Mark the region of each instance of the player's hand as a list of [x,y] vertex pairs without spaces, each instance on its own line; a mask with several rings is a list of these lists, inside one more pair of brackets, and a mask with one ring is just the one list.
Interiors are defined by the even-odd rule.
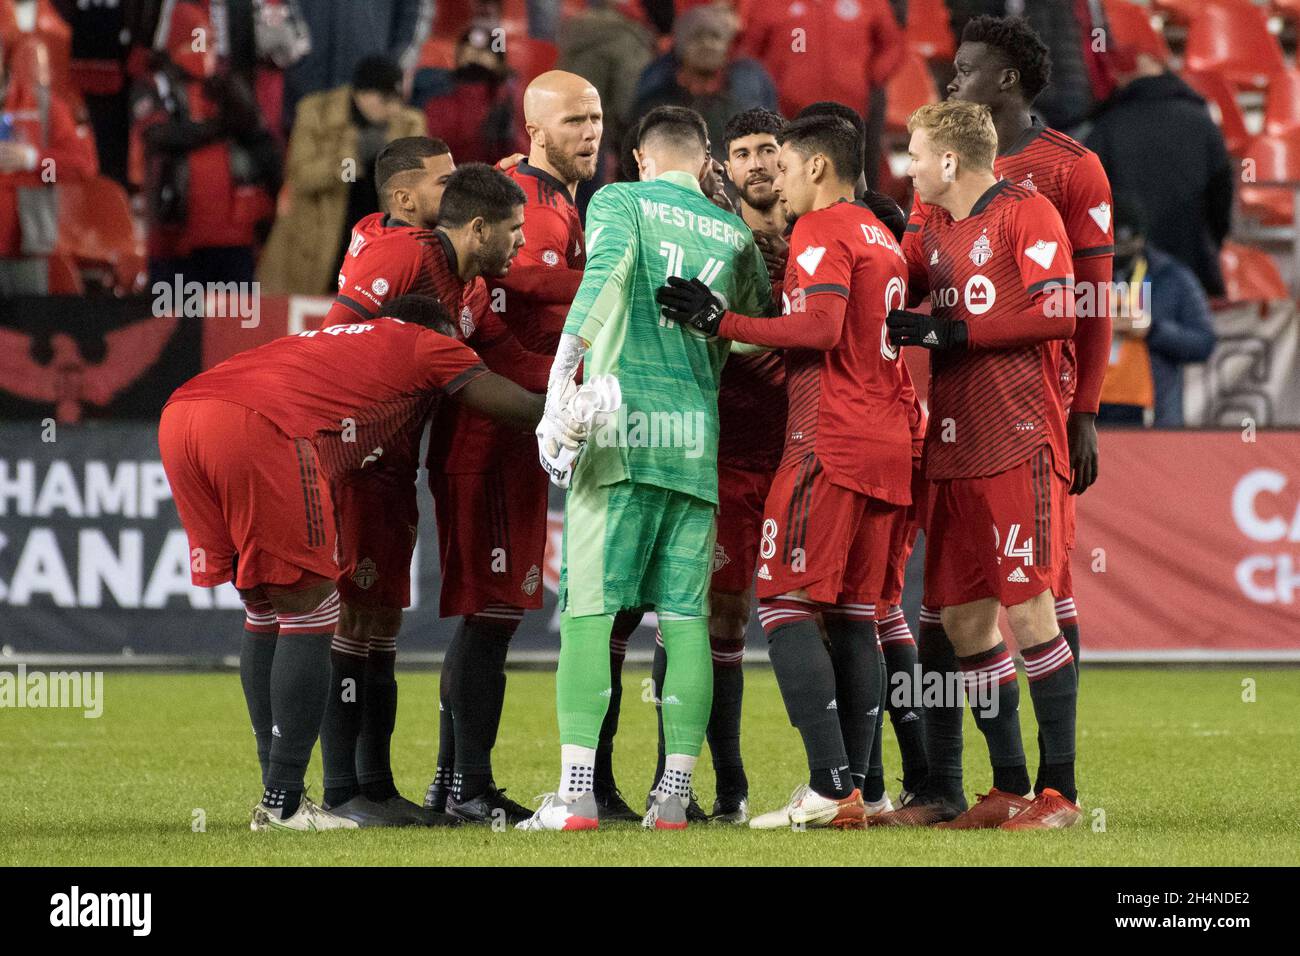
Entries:
[[894,309],[887,315],[886,321],[891,341],[896,346],[913,345],[935,350],[964,349],[968,341],[968,330],[965,321],[954,320],[903,310]]
[[578,460],[587,442],[595,431],[608,423],[609,419],[621,406],[621,386],[616,376],[596,375],[577,389],[570,383],[560,403],[545,413],[536,430],[539,446],[539,461],[557,487],[567,488]]
[[672,321],[691,326],[708,335],[716,335],[725,310],[722,304],[707,286],[697,278],[689,280],[674,276],[669,276],[666,284],[657,290],[656,299],[662,308],[664,317]]
[[502,159],[496,164],[496,168],[503,171],[506,171],[515,167],[520,163],[526,160],[527,156],[524,154],[516,152]]
[[755,233],[754,236],[757,247],[762,255],[771,280],[777,282],[783,281],[788,259],[789,243],[781,236],[765,233]]
[[1070,490],[1071,495],[1081,495],[1097,480],[1099,468],[1099,444],[1095,424],[1095,414],[1075,412],[1071,412],[1067,419],[1068,447],[1073,478]]

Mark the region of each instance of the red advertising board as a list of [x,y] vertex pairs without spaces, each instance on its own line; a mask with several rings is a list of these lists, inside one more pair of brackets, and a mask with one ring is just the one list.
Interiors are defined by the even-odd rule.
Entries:
[[1085,649],[1112,655],[1177,652],[1176,656],[1218,657],[1258,651],[1300,659],[1300,431],[1111,431],[1102,431],[1100,480],[1078,500],[1077,540],[1072,569]]

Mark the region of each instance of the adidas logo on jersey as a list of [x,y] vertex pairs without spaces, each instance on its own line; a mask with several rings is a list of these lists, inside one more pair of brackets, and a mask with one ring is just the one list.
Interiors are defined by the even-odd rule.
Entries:
[[923,344],[938,345],[939,341],[935,330],[930,330],[923,339]]
[[797,260],[800,265],[809,276],[814,275],[816,270],[826,251],[826,247],[814,247],[810,246],[797,256]]
[[762,580],[771,581],[771,575],[767,564],[765,562],[759,569],[757,573],[757,577]]
[[1028,583],[1029,579],[1021,567],[1017,565],[1007,577],[1007,581],[1011,583]]
[[1050,268],[1059,245],[1055,242],[1049,242],[1039,239],[1034,245],[1025,250],[1025,255],[1044,269]]
[[832,699],[828,704],[825,709],[828,710],[838,710],[837,703],[837,699]]

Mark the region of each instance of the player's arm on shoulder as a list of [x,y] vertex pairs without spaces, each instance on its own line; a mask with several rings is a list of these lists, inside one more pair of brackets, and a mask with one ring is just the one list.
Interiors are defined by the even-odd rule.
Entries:
[[581,283],[571,305],[563,330],[567,334],[581,337],[588,342],[593,341],[605,323],[625,308],[625,290],[637,253],[638,232],[631,203],[622,195],[623,191],[611,184],[598,191],[589,204],[587,216],[587,262]]
[[440,390],[457,401],[484,415],[524,430],[533,428],[541,416],[545,406],[545,396],[528,391],[503,376],[489,370],[477,352],[466,344],[429,329],[423,329],[416,344],[416,359],[425,376],[423,387],[429,390]]

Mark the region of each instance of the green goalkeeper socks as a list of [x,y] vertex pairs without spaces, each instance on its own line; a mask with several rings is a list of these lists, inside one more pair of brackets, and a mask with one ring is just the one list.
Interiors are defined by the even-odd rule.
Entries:
[[660,694],[666,753],[698,756],[704,740],[712,704],[713,676],[707,617],[669,618],[660,614],[659,624],[667,660],[667,668]]
[[[611,684],[609,645],[613,622],[613,615],[600,614],[573,617],[566,610],[561,617],[561,648],[556,678],[557,712],[561,743],[595,749],[598,745],[601,727],[608,707]],[[707,661],[708,653],[706,632],[705,654]]]

